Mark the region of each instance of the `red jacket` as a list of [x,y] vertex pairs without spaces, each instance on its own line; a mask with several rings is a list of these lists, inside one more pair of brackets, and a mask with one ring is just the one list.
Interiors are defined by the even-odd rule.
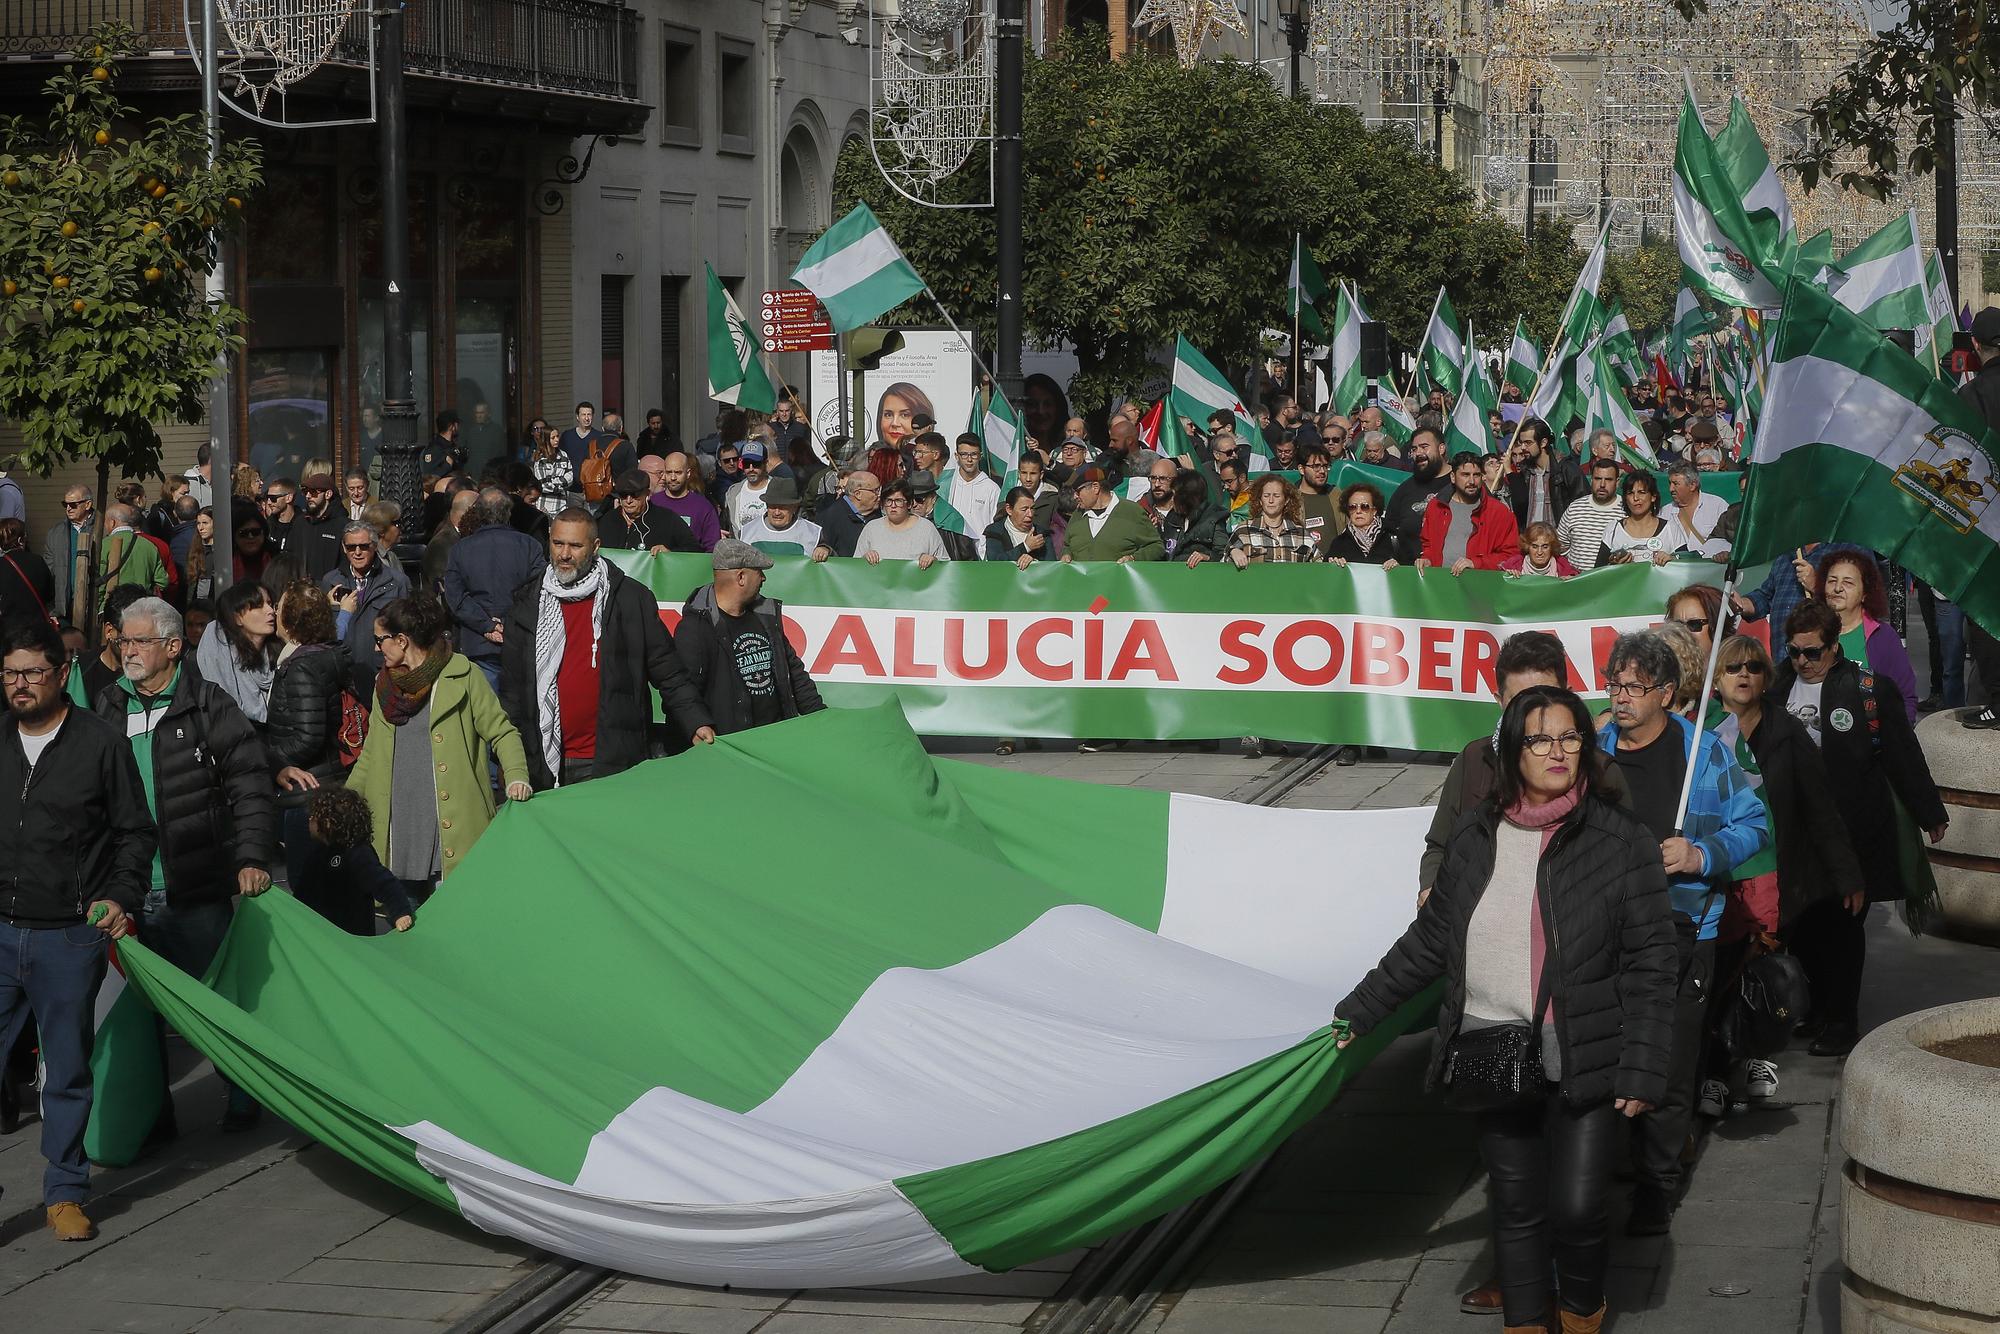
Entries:
[[[1473,528],[1465,553],[1479,569],[1498,570],[1507,558],[1519,553],[1519,527],[1511,506],[1493,495],[1483,493],[1481,503],[1474,515]],[[1451,520],[1449,501],[1456,489],[1448,489],[1430,500],[1425,512],[1421,532],[1421,556],[1432,565],[1442,565],[1442,551]]]

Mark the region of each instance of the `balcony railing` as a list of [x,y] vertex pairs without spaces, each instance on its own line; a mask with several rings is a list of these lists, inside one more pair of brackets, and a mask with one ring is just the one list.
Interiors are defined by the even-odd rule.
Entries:
[[[408,0],[404,12],[406,67],[409,73],[567,94],[638,101],[638,14],[621,4],[598,0]],[[94,28],[107,21],[123,21],[139,33],[142,44],[156,51],[185,51],[189,45],[180,0],[5,0],[0,3],[0,57],[58,55],[71,50]],[[331,59],[349,65],[367,61],[369,18],[357,12]]]

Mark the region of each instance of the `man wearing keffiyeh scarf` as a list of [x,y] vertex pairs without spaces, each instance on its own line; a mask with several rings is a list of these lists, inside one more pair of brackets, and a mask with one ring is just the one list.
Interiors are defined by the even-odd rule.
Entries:
[[525,740],[533,784],[541,790],[619,772],[645,759],[651,715],[650,687],[659,692],[672,730],[700,744],[714,738],[709,718],[678,657],[649,590],[600,558],[595,525],[586,512],[575,508],[558,515],[549,530],[549,562],[541,575],[518,593],[504,623],[500,699]]

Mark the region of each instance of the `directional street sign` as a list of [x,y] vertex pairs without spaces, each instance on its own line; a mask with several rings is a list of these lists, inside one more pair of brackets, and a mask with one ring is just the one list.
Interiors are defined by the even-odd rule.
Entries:
[[834,342],[834,330],[825,312],[811,291],[801,288],[765,291],[760,308],[760,333],[766,352],[783,352],[832,348]]

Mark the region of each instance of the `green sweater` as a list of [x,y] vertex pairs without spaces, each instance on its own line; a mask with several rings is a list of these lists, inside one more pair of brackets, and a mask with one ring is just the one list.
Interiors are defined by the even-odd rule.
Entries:
[[101,586],[96,601],[98,608],[102,607],[111,589],[121,585],[136,585],[156,594],[165,588],[167,581],[165,569],[157,548],[138,533],[127,528],[112,532],[106,542]]
[[1080,509],[1070,517],[1065,534],[1065,554],[1074,562],[1115,561],[1128,555],[1138,561],[1157,561],[1164,557],[1163,542],[1144,510],[1135,503],[1120,499],[1113,505],[1099,533],[1092,535],[1089,515]]

